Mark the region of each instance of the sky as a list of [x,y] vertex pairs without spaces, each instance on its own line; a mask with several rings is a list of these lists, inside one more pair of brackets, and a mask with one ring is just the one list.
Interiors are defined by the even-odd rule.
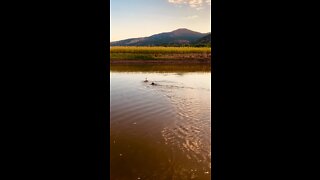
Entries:
[[211,0],[110,0],[110,14],[111,12],[110,21],[110,37],[111,41],[116,41],[131,38],[146,37],[155,34],[172,31],[180,28],[184,28],[203,33],[211,32]]

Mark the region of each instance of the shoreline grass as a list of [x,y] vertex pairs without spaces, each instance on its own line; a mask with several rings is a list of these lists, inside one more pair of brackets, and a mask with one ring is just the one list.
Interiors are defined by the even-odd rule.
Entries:
[[147,46],[149,47],[143,46],[114,46],[110,47],[110,53],[140,53],[144,54],[153,53],[173,53],[177,54],[182,53],[211,53],[211,47],[172,47],[152,46]]
[[150,47],[124,46],[113,46],[115,47],[110,47],[110,59],[113,60],[169,60],[198,60],[200,59],[205,60],[209,60],[211,57],[211,48],[209,47],[157,47],[159,46],[154,47]]

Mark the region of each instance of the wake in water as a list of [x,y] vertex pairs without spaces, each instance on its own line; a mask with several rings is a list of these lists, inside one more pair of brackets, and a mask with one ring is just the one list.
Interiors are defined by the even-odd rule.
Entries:
[[[156,81],[159,87],[154,89],[164,96],[168,98],[175,110],[175,116],[173,122],[161,131],[162,136],[166,145],[170,147],[172,156],[168,160],[171,165],[173,176],[189,178],[199,178],[201,177],[205,179],[211,175],[211,142],[210,138],[211,131],[210,126],[211,126],[209,105],[203,102],[198,96],[202,94],[203,89],[209,93],[211,89],[189,87],[184,85],[185,84],[172,81],[163,80],[161,81]],[[193,92],[188,97],[184,94],[189,92]],[[184,165],[178,164],[183,160],[184,159],[185,163]],[[175,173],[179,171],[179,175]]]
[[[170,73],[153,73],[147,76],[143,73],[112,73],[111,91],[110,126],[111,127],[110,140],[111,175],[112,179],[194,179],[198,179],[205,180],[210,179],[211,173],[211,148],[210,90],[208,80],[211,75],[200,73],[187,73],[180,76]],[[151,85],[152,82],[158,85]]]
[[[164,88],[177,88],[190,89],[199,90],[210,91],[210,89],[206,88],[201,88],[197,87],[199,88],[185,86],[181,83],[176,82],[172,81],[169,81],[163,80],[161,81],[152,81],[152,83],[147,85],[158,86],[160,86]],[[145,80],[145,81],[142,82],[150,82]]]

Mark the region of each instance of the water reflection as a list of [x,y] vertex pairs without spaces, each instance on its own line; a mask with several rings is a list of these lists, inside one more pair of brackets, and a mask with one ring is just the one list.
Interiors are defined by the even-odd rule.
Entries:
[[[187,66],[162,65],[134,66],[111,65],[111,76],[110,141],[110,157],[111,179],[210,179],[211,173],[211,128],[210,109],[211,105],[210,100],[210,67],[201,65]],[[151,85],[151,82],[156,82],[156,86]],[[148,82],[143,82],[147,76]]]

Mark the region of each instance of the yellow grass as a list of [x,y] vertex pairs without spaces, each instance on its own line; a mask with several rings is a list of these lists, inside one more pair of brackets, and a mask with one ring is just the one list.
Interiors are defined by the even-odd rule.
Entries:
[[110,53],[177,53],[211,53],[211,48],[209,47],[162,47],[156,46],[152,47],[140,46],[113,46],[111,47],[110,48]]

